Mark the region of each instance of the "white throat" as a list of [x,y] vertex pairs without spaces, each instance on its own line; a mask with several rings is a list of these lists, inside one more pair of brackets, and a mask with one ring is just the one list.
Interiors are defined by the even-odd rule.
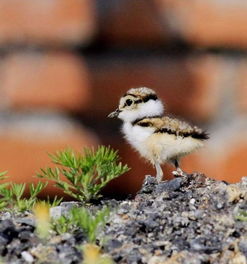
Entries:
[[125,110],[121,112],[120,112],[118,117],[125,122],[129,122],[131,123],[138,119],[141,119],[147,117],[158,116],[163,115],[164,111],[164,107],[161,101],[159,100],[149,100],[148,102],[141,104],[140,105],[137,109]]

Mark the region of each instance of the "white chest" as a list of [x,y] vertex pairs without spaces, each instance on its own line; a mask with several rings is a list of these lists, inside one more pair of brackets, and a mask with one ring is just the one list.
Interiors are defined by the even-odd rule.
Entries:
[[125,137],[129,143],[139,151],[142,151],[145,147],[145,142],[149,136],[153,133],[153,128],[146,127],[134,126],[131,123],[127,122],[123,124],[122,131],[124,133]]

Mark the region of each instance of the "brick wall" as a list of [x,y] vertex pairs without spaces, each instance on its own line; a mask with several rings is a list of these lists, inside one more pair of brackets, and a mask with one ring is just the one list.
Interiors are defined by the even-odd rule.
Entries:
[[[121,95],[130,87],[147,86],[153,88],[165,102],[167,112],[201,126],[210,132],[211,138],[204,149],[183,159],[182,166],[187,172],[198,171],[203,172],[214,178],[234,182],[247,175],[247,124],[246,120],[247,104],[247,20],[247,5],[241,1],[199,0],[186,1],[182,0],[106,0],[0,0],[0,90],[1,94],[0,115],[0,139],[1,143],[0,162],[1,171],[8,170],[14,181],[21,182],[32,182],[36,180],[33,176],[39,168],[50,164],[46,153],[69,146],[79,150],[85,146],[110,145],[118,149],[123,161],[128,163],[132,170],[127,174],[110,184],[106,191],[112,194],[126,194],[135,192],[140,186],[146,173],[154,174],[154,170],[131,149],[122,138],[119,131],[120,122],[106,119],[107,114],[115,108]],[[165,177],[171,178],[171,168],[164,165]],[[50,185],[49,190],[55,191]]]

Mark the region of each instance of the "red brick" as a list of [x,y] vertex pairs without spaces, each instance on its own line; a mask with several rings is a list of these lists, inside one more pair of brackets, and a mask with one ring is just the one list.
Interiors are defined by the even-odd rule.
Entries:
[[17,43],[60,44],[77,44],[87,42],[92,38],[95,30],[95,0],[34,0],[0,0],[0,43]]
[[93,94],[95,95],[91,102],[90,113],[104,117],[117,106],[119,98],[131,87],[135,87],[146,86],[154,89],[166,103],[167,112],[177,115],[196,121],[200,121],[207,120],[213,117],[218,109],[218,105],[221,95],[222,63],[217,57],[209,56],[204,56],[181,58],[169,58],[165,56],[151,57],[130,59],[110,58],[107,57],[100,62],[96,63],[91,68]]
[[210,0],[206,1],[202,0],[194,0],[190,1],[182,0],[152,0],[156,5],[157,12],[158,12],[169,27],[169,28],[173,35],[195,45],[204,46],[213,46],[234,47],[247,48],[247,35],[243,32],[247,32],[247,4],[242,1],[232,1]]
[[115,3],[107,3],[107,8],[104,9],[100,18],[100,22],[99,24],[101,37],[110,44],[119,44],[121,45],[131,43],[137,43],[135,44],[145,43],[152,44],[161,43],[167,38],[165,33],[166,29],[162,24],[155,10],[151,1],[128,0],[122,0]]
[[200,151],[185,158],[182,165],[185,170],[190,172],[194,171],[198,171],[204,173],[208,176],[215,179],[219,180],[223,180],[231,183],[238,182],[242,177],[247,176],[247,137],[246,122],[242,120],[242,124],[240,127],[236,127],[232,132],[231,129],[235,126],[234,122],[220,131],[216,132],[211,131],[211,138],[204,149]]
[[247,4],[242,1],[234,1],[210,0],[206,1],[202,0],[193,0],[189,1],[183,0],[145,0],[141,1],[135,0],[120,0],[112,7],[108,6],[108,10],[101,19],[101,33],[104,40],[110,44],[122,45],[127,44],[161,45],[168,41],[175,40],[180,40],[198,46],[208,46],[242,48],[247,48],[247,36],[245,33],[247,30]]
[[241,113],[246,114],[247,112],[247,62],[245,61],[241,63],[239,69],[237,73],[237,77],[236,94],[236,102],[238,105],[238,109],[239,109]]
[[[1,171],[7,170],[11,180],[14,182],[21,183],[21,182],[29,184],[41,180],[33,176],[42,168],[45,168],[51,165],[50,158],[48,157],[48,153],[52,153],[69,147],[74,149],[80,151],[85,147],[97,146],[99,142],[96,136],[86,129],[75,124],[70,120],[60,120],[57,118],[44,118],[43,120],[37,116],[29,117],[23,117],[17,117],[18,121],[10,121],[6,123],[1,123],[0,140],[1,147],[0,158],[0,165]],[[53,184],[49,184],[46,190],[45,194],[53,195],[60,193],[57,188],[53,187]]]
[[85,108],[88,103],[90,95],[90,91],[87,67],[83,61],[76,56],[70,53],[37,53],[18,53],[7,56],[2,61],[0,65],[1,73],[1,83],[2,103],[13,109],[34,108],[41,108],[72,111],[79,111]]

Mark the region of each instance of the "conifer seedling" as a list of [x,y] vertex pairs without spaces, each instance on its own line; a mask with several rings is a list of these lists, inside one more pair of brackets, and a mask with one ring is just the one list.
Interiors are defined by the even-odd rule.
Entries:
[[91,149],[84,149],[84,152],[76,153],[70,149],[59,151],[54,154],[50,155],[52,162],[57,165],[55,168],[49,168],[41,169],[41,172],[36,175],[39,177],[54,181],[56,186],[75,199],[83,202],[87,202],[93,199],[97,199],[101,196],[100,191],[112,180],[118,177],[129,170],[128,166],[119,162],[119,157],[117,151],[113,150],[109,147],[99,146],[97,150]]

